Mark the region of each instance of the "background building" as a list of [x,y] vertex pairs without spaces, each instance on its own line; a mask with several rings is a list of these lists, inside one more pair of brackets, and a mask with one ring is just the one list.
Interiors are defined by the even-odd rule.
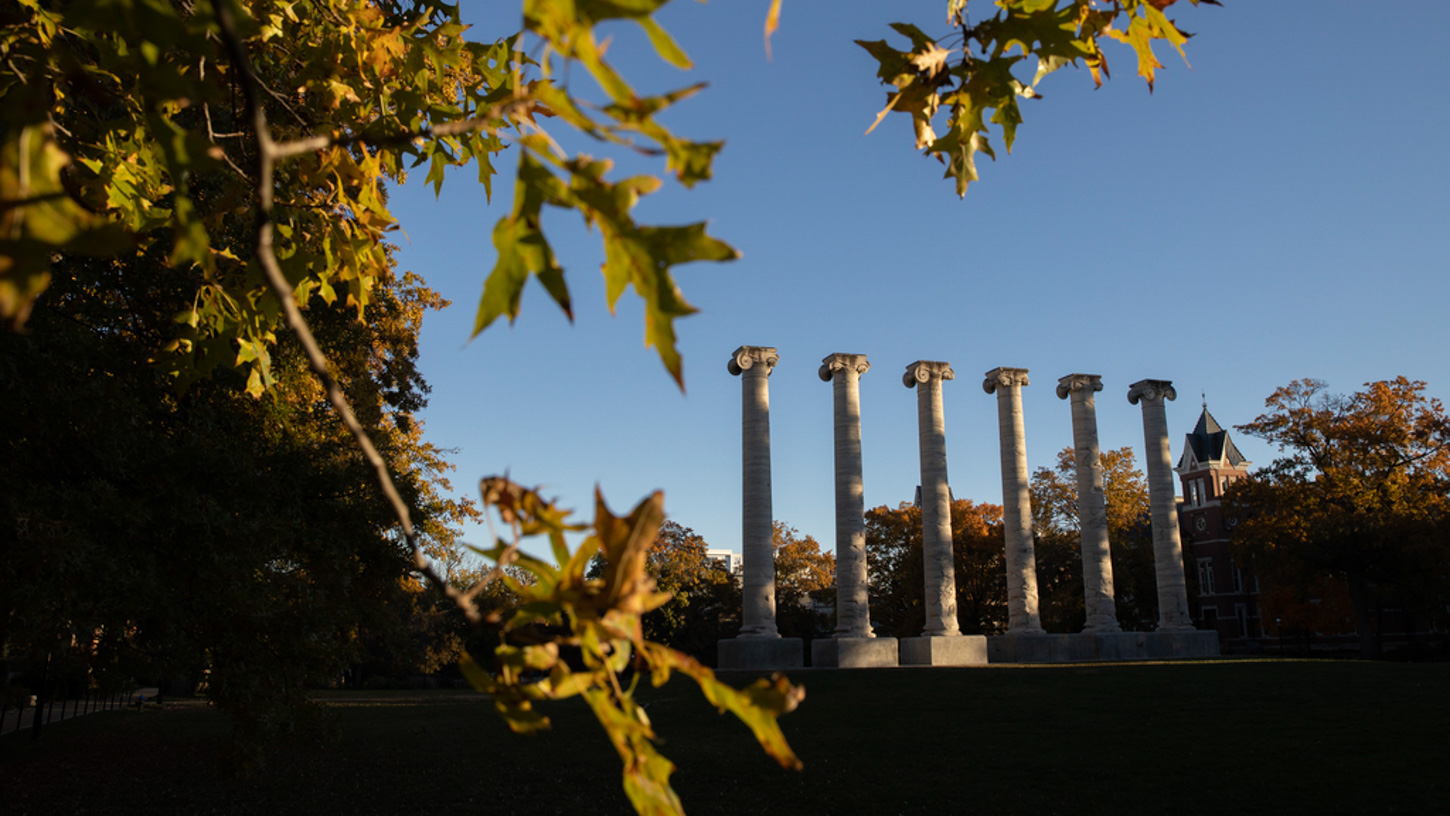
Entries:
[[1205,405],[1193,431],[1185,436],[1184,451],[1175,469],[1181,480],[1182,498],[1179,504],[1179,522],[1189,586],[1190,614],[1199,629],[1217,629],[1224,653],[1248,651],[1265,634],[1258,605],[1259,585],[1249,565],[1234,562],[1229,543],[1233,520],[1225,517],[1220,501],[1229,483],[1246,476],[1251,465],[1236,448],[1228,432],[1212,416]]
[[706,557],[722,563],[729,574],[738,574],[742,568],[743,561],[741,554],[728,549],[723,549],[711,548],[706,550]]

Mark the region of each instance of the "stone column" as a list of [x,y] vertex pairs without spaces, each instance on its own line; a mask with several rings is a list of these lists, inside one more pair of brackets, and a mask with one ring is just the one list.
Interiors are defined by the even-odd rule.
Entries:
[[1158,631],[1178,631],[1194,629],[1189,613],[1174,482],[1164,400],[1173,400],[1177,397],[1171,381],[1145,379],[1131,384],[1126,398],[1133,404],[1141,404],[1145,441],[1144,454],[1149,484],[1157,594],[1160,615],[1157,627]]
[[1009,613],[1007,634],[1044,634],[1040,621],[1028,466],[1020,388],[1029,384],[1028,369],[998,367],[986,373],[983,387],[987,394],[996,393],[999,419],[1000,458],[1003,488],[1004,530]]
[[833,635],[837,638],[873,638],[875,633],[871,629],[865,544],[859,390],[859,377],[871,368],[865,355],[836,353],[825,358],[819,372],[822,381],[833,382],[836,540],[836,601],[837,625]]
[[837,625],[831,638],[816,638],[811,643],[812,666],[822,668],[861,668],[899,665],[899,644],[895,638],[877,638],[871,628],[865,543],[859,391],[859,377],[871,368],[865,355],[837,354],[826,356],[819,371],[820,378],[833,384],[836,534],[836,597]]
[[1097,435],[1094,393],[1103,389],[1099,375],[1073,374],[1060,379],[1056,391],[1060,399],[1071,397],[1076,475],[1086,616],[1085,633],[1121,632],[1116,616],[1113,577],[1106,514],[1103,472]]
[[779,638],[775,618],[775,581],[772,539],[772,502],[768,378],[779,357],[774,347],[741,346],[733,353],[727,367],[730,373],[742,377],[742,443],[743,457],[742,480],[743,509],[742,522],[742,548],[743,562],[741,638]]
[[773,347],[741,346],[732,355],[728,365],[729,373],[742,377],[742,484],[743,488],[742,549],[743,558],[742,625],[739,637],[717,642],[719,668],[732,669],[767,670],[799,668],[805,662],[801,639],[779,637],[775,619],[775,577],[772,541],[772,517],[768,378],[779,357]]
[[907,366],[903,379],[905,387],[917,387],[918,402],[923,538],[925,637],[956,636],[960,634],[957,614],[950,501],[947,473],[943,407],[941,389],[941,381],[955,378],[949,363],[934,361],[917,361]]

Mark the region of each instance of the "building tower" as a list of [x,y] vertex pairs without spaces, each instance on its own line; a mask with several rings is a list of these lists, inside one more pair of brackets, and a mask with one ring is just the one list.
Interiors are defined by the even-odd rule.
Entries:
[[1258,585],[1248,566],[1234,562],[1229,543],[1233,520],[1224,516],[1221,499],[1229,484],[1246,476],[1251,465],[1236,448],[1229,434],[1211,415],[1205,404],[1194,430],[1186,435],[1184,452],[1174,470],[1180,477],[1183,497],[1179,506],[1180,531],[1185,551],[1185,567],[1196,587],[1190,589],[1190,613],[1198,628],[1217,631],[1227,653],[1236,643],[1242,649],[1248,640],[1261,637],[1263,633],[1258,610]]

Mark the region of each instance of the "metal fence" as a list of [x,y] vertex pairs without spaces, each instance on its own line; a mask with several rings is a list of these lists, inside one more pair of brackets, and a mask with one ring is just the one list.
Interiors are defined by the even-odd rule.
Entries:
[[6,736],[28,730],[34,738],[39,738],[43,725],[101,711],[120,709],[132,705],[140,705],[143,698],[133,690],[102,695],[88,692],[77,698],[41,699],[32,704],[16,708],[8,705],[8,700],[0,704],[0,737]]

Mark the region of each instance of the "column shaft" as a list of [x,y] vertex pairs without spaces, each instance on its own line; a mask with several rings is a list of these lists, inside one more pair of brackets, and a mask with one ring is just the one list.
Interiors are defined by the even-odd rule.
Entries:
[[921,502],[923,534],[925,637],[960,635],[957,612],[950,500],[947,471],[943,407],[941,387],[942,380],[954,378],[954,374],[946,363],[919,361],[909,366],[904,381],[908,387],[916,386],[918,394],[919,442],[921,477]]
[[864,355],[833,354],[824,359],[819,373],[823,380],[833,381],[836,543],[837,625],[833,635],[838,638],[872,638],[874,634],[871,627],[865,542],[859,390],[859,376],[870,368]]
[[1121,631],[1116,616],[1113,577],[1106,512],[1103,472],[1098,441],[1094,393],[1103,389],[1097,375],[1074,374],[1060,379],[1057,391],[1059,398],[1071,398],[1076,478],[1077,483],[1086,619],[1084,632],[1092,633]]
[[1158,631],[1190,630],[1194,628],[1189,614],[1173,472],[1168,434],[1165,399],[1176,399],[1176,392],[1169,381],[1143,380],[1132,384],[1128,394],[1129,402],[1141,404],[1145,441],[1145,457],[1150,496],[1151,518],[1159,612]]
[[1000,456],[1003,490],[1005,555],[1008,592],[1008,633],[1035,634],[1042,633],[1036,572],[1029,475],[1020,387],[1029,384],[1027,369],[998,368],[987,373],[983,386],[987,393],[996,393],[998,405]]
[[741,637],[779,638],[775,618],[775,579],[772,526],[773,522],[770,444],[768,377],[778,358],[773,348],[743,346],[737,350],[731,361],[730,371],[742,376],[742,546],[743,564]]

